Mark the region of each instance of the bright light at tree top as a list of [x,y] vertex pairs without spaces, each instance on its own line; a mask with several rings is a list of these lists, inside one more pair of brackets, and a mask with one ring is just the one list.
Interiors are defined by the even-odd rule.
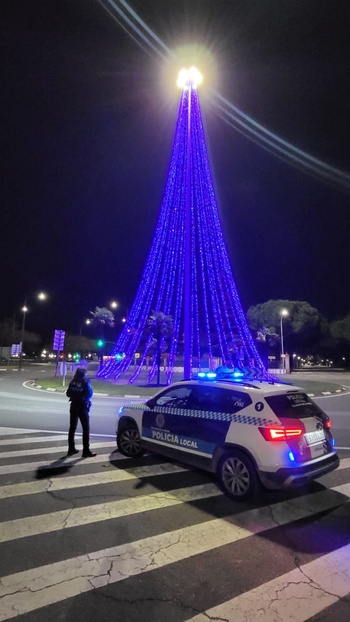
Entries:
[[177,84],[181,89],[190,84],[196,86],[202,82],[203,78],[201,74],[195,67],[191,67],[189,70],[183,69],[180,71],[178,79]]

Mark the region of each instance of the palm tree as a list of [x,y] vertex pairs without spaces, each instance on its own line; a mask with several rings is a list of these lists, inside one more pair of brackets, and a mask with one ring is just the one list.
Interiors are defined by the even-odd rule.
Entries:
[[100,360],[100,365],[102,368],[103,362],[104,349],[105,337],[105,327],[114,328],[114,315],[111,310],[105,307],[100,308],[96,306],[95,311],[90,313],[93,317],[92,323],[97,329],[98,334],[101,341]]
[[147,327],[153,335],[153,340],[150,345],[150,348],[154,347],[156,352],[157,372],[157,386],[160,382],[161,350],[164,349],[164,341],[162,346],[162,340],[165,338],[170,338],[173,331],[173,317],[169,315],[166,315],[162,312],[152,312],[147,321]]

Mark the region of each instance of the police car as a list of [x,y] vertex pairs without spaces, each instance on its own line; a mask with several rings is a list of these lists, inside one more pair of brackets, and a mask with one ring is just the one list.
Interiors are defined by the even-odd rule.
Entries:
[[117,430],[117,444],[121,453],[130,457],[141,456],[146,450],[179,460],[193,466],[216,473],[226,493],[235,498],[243,498],[253,494],[261,484],[268,489],[300,486],[337,468],[339,461],[330,430],[331,420],[305,393],[303,389],[281,383],[245,379],[240,372],[219,373],[202,371],[194,380],[177,382],[162,390],[146,402],[131,402],[120,409]]

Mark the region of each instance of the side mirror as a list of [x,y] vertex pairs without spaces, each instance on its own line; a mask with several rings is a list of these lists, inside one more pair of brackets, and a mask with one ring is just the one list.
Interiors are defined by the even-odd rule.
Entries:
[[149,408],[153,409],[155,405],[155,400],[156,399],[152,398],[146,402],[146,404]]

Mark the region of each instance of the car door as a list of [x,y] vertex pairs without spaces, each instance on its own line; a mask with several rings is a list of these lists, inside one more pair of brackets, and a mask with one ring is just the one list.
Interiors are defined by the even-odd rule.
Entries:
[[228,431],[234,418],[234,414],[248,406],[252,401],[249,395],[229,389],[213,386],[197,385],[194,390],[189,399],[189,414],[192,419],[192,428],[200,451],[204,453],[208,456],[212,457],[216,448],[221,446],[225,443]]
[[142,419],[142,437],[146,442],[167,447],[178,449],[184,448],[184,441],[181,434],[183,427],[179,422],[188,408],[188,401],[193,389],[192,385],[181,384],[166,390],[157,397],[156,400],[151,400],[151,406],[144,411]]

